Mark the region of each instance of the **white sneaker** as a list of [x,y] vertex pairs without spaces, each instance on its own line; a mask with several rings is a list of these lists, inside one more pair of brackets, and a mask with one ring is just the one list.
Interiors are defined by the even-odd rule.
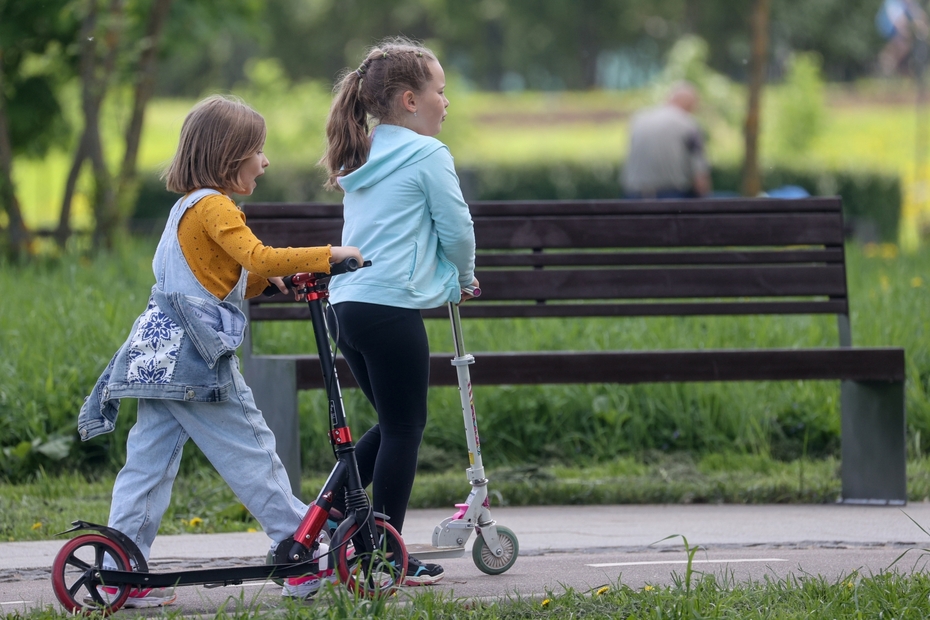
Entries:
[[338,577],[328,563],[329,546],[324,543],[319,543],[320,549],[315,552],[319,565],[318,572],[313,574],[286,578],[282,591],[282,597],[305,599],[312,598],[319,590],[325,582],[334,583],[338,582]]
[[[146,588],[144,589],[132,589],[123,607],[127,608],[149,608],[165,606],[175,602],[177,595],[174,588]],[[119,592],[119,588],[106,586],[97,586],[97,592],[105,603],[110,604],[115,601]],[[85,604],[96,606],[97,602],[88,594],[83,600]]]

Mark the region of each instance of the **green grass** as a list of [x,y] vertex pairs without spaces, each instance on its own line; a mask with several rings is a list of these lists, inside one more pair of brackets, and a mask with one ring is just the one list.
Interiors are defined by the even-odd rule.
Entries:
[[[689,452],[699,457],[721,451],[782,459],[836,457],[839,445],[839,387],[837,382],[777,382],[767,383],[532,386],[474,386],[486,466],[559,465],[585,466],[649,452]],[[76,442],[75,423],[81,403],[144,305],[152,282],[150,267],[153,241],[134,239],[116,251],[85,259],[78,254],[62,259],[0,269],[0,458],[0,479],[26,480],[42,467],[50,475],[65,471],[113,473],[123,463],[125,438],[134,418],[134,400],[124,402],[116,432],[85,443]],[[833,346],[837,341],[835,320],[830,317],[689,318],[466,321],[465,334],[467,349],[478,354],[484,350],[576,350]],[[906,347],[907,369],[908,448],[913,459],[930,453],[930,353],[925,310],[930,296],[930,248],[904,256],[892,246],[862,248],[848,245],[848,269],[855,345]],[[466,457],[457,389],[433,389],[420,467],[426,472],[443,472],[462,467]],[[300,396],[302,457],[308,474],[328,471],[332,458],[322,393],[304,391]],[[311,331],[307,322],[256,325],[258,351],[270,353],[313,351]],[[350,422],[357,436],[374,421],[374,412],[357,390],[347,390],[344,395]],[[447,321],[429,321],[428,330],[434,351],[451,350]],[[184,459],[185,472],[203,468],[204,461],[193,448]]]
[[[310,620],[320,619],[381,618],[388,620],[415,619],[533,620],[574,618],[649,619],[794,619],[818,620],[875,618],[922,619],[926,617],[930,577],[923,573],[905,575],[892,570],[869,576],[855,571],[832,581],[818,576],[802,576],[744,582],[737,582],[728,576],[718,577],[696,573],[689,564],[671,585],[649,585],[634,589],[618,581],[585,591],[570,589],[559,593],[549,592],[543,598],[523,597],[518,593],[498,601],[464,600],[436,592],[404,592],[397,599],[373,601],[355,599],[342,588],[328,586],[311,605],[291,603],[272,610],[256,609],[244,597],[225,606],[217,617],[238,619],[267,617]],[[45,609],[5,614],[7,620],[55,620],[71,617],[51,606]],[[177,619],[184,618],[182,610],[168,608],[161,612],[162,617]]]

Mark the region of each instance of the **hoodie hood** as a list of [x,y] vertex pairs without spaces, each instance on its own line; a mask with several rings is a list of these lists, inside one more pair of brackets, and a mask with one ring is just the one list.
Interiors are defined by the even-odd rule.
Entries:
[[415,164],[439,149],[445,148],[444,144],[435,138],[424,136],[406,128],[394,125],[377,125],[372,133],[372,144],[368,159],[360,168],[345,176],[338,178],[338,182],[345,192],[349,193],[373,186],[399,169]]

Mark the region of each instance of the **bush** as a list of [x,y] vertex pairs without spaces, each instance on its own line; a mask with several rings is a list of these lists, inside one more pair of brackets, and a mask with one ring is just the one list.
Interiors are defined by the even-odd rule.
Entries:
[[787,63],[787,73],[784,84],[775,91],[773,135],[775,139],[774,144],[780,156],[778,160],[785,161],[805,153],[823,128],[826,115],[824,84],[820,73],[821,59],[816,53],[794,53]]

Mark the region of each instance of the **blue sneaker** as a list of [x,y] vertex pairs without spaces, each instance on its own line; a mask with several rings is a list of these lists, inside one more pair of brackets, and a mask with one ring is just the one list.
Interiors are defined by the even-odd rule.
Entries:
[[423,563],[418,559],[411,555],[408,558],[407,570],[404,585],[409,586],[415,586],[428,585],[436,583],[442,579],[444,575],[444,570],[440,565]]

